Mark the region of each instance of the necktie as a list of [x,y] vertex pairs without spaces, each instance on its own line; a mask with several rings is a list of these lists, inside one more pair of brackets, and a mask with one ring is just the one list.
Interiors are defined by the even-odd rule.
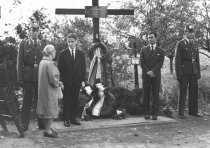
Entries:
[[73,52],[71,52],[73,60],[74,58],[74,50],[70,50]]
[[151,53],[153,53],[154,49],[153,44],[151,47]]
[[36,49],[37,45],[37,40],[34,40],[34,46]]

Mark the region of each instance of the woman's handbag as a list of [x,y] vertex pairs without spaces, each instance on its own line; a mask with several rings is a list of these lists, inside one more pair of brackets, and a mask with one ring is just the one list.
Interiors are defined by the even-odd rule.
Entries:
[[63,95],[61,87],[58,87],[58,99],[62,99],[63,97]]

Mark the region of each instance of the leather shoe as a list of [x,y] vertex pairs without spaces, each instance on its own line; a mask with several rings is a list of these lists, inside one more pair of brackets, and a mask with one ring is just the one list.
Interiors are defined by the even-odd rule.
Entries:
[[76,125],[81,125],[80,121],[77,119],[73,119],[75,120],[71,120],[70,123]]
[[186,117],[183,115],[179,115],[177,116],[181,119],[184,119]]
[[64,126],[69,127],[70,127],[70,122],[68,121],[64,121]]
[[150,117],[150,115],[146,115],[144,116],[147,121]]
[[58,138],[58,134],[57,136],[56,134],[52,132],[51,134],[49,133],[44,132],[44,137],[54,138]]
[[198,117],[202,117],[202,114],[198,113],[190,113],[188,114],[194,116]]
[[157,115],[152,115],[152,120],[157,120]]

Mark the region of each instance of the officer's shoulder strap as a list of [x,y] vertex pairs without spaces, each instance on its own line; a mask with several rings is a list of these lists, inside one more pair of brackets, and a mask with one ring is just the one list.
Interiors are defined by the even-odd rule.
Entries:
[[184,44],[187,44],[187,40],[184,38],[179,42],[184,42]]

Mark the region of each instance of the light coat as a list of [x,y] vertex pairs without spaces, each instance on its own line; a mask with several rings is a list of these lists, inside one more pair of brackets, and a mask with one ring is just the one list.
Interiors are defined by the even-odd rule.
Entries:
[[58,116],[58,99],[59,83],[60,75],[59,71],[55,65],[54,62],[49,59],[45,57],[44,57],[42,61],[40,63],[39,67],[38,90],[38,94],[37,111],[36,109],[37,114],[41,116],[43,118],[57,118]]

